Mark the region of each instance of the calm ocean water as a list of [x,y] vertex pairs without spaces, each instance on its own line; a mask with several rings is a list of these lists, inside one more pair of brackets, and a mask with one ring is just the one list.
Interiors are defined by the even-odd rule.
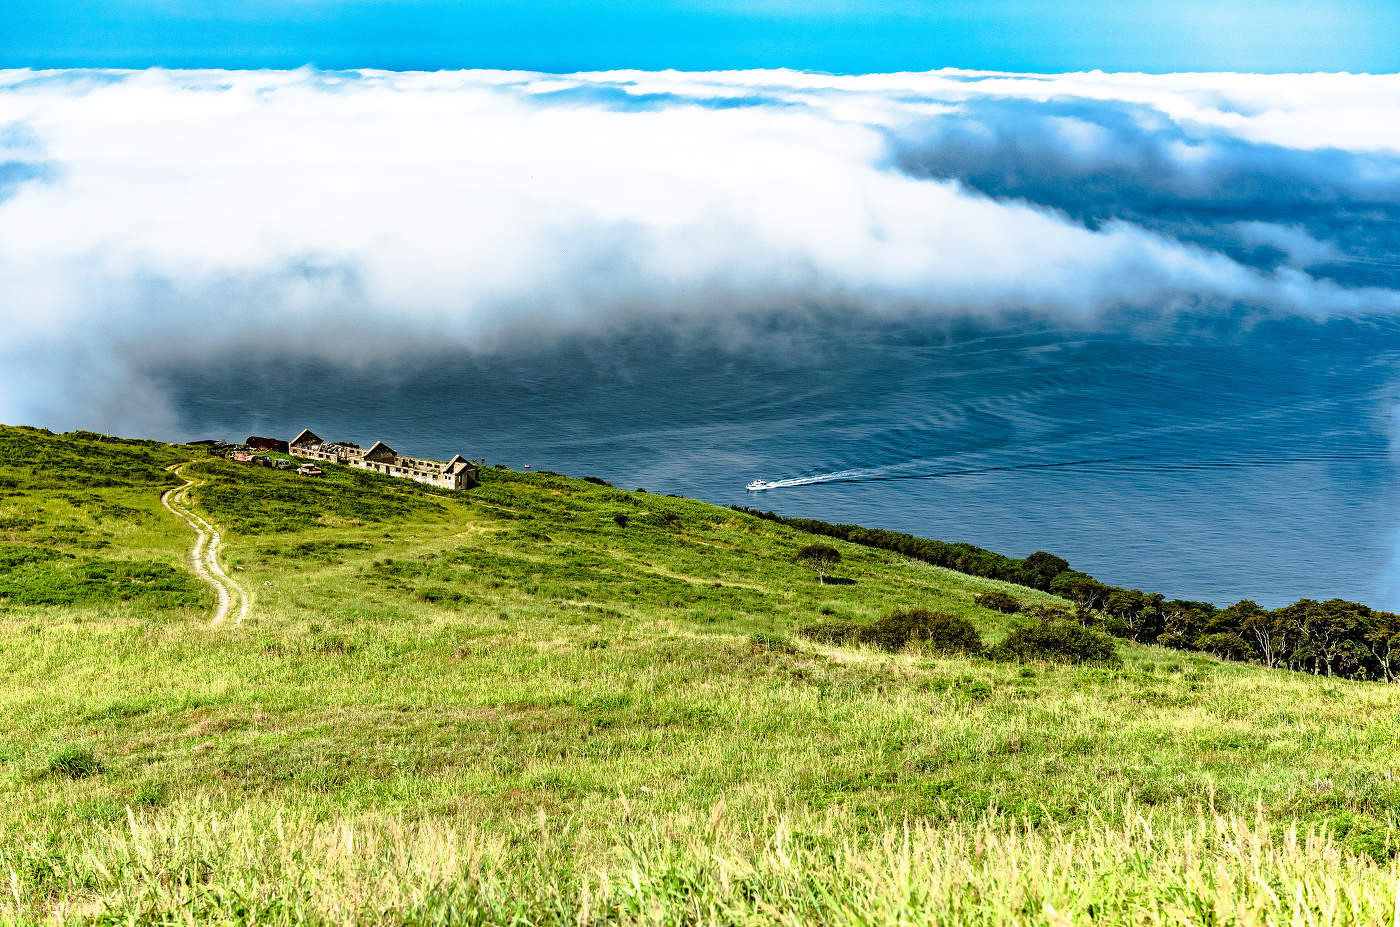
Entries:
[[[404,453],[444,457],[459,452],[493,462],[602,477],[618,485],[973,543],[1015,556],[1046,548],[1107,582],[1225,604],[1247,596],[1271,607],[1301,597],[1344,597],[1386,607],[1400,606],[1393,409],[1400,394],[1400,323],[1382,322],[1234,319],[1087,329],[1035,324],[784,320],[716,334],[647,330],[479,354],[449,353],[406,360],[393,367],[356,367],[240,357],[237,367],[171,371],[165,375],[189,433],[241,438],[249,433],[289,435],[307,425],[325,436],[365,442],[383,438]],[[742,486],[755,477],[807,482],[751,495]]]

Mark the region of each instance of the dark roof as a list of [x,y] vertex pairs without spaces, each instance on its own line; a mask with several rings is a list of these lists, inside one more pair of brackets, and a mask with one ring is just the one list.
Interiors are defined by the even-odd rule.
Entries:
[[308,429],[303,429],[289,444],[295,446],[306,444],[311,445],[324,443],[323,439]]

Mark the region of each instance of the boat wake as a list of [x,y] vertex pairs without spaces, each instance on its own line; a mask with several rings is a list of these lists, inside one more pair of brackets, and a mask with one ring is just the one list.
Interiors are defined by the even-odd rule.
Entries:
[[854,482],[866,480],[880,479],[883,468],[862,470],[855,469],[815,475],[770,481],[764,480],[755,480],[746,486],[747,490],[753,492],[835,482]]
[[1172,460],[1143,455],[1134,455],[1013,464],[993,464],[932,469],[923,469],[927,462],[909,463],[877,468],[851,469],[773,481],[757,480],[745,487],[752,492],[830,483],[856,483],[945,478],[1010,472],[1056,470],[1079,473],[1162,473],[1214,469],[1245,469],[1311,463],[1340,463],[1387,460],[1386,452],[1356,452],[1243,456],[1197,460]]

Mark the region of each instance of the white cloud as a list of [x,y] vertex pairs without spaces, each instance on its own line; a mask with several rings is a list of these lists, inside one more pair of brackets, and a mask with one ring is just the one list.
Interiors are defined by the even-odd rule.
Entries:
[[1284,253],[1289,263],[1297,267],[1306,267],[1344,259],[1344,255],[1334,243],[1320,241],[1300,226],[1256,221],[1238,223],[1237,228],[1243,243],[1251,247],[1264,246],[1274,248]]
[[[985,313],[1028,310],[1085,317],[1124,306],[1160,310],[1240,303],[1313,314],[1394,310],[1395,293],[1320,284],[1293,268],[1271,275],[1120,221],[1092,230],[1044,208],[977,195],[954,181],[914,177],[892,166],[890,139],[961,110],[978,97],[1113,100],[1148,107],[1169,124],[1307,148],[1326,132],[1366,151],[1400,149],[1396,78],[1097,75],[1047,77],[949,72],[841,77],[784,71],[705,74],[619,72],[557,76],[507,72],[321,74],[317,72],[156,72],[122,74],[0,72],[0,152],[43,166],[43,176],[0,187],[0,358],[30,378],[0,396],[0,420],[68,422],[90,403],[106,402],[117,425],[152,427],[168,418],[142,370],[239,346],[285,345],[335,356],[396,350],[408,343],[473,340],[530,320],[558,327],[642,313],[691,318],[817,306],[872,312]],[[1081,119],[1054,117],[1056,144],[1090,164],[1122,160],[1104,129]],[[1339,131],[1330,113],[1342,98],[1372,111],[1367,130]],[[1300,230],[1270,239],[1296,258],[1308,235]],[[1198,162],[1213,157],[1205,145],[1180,157]]]

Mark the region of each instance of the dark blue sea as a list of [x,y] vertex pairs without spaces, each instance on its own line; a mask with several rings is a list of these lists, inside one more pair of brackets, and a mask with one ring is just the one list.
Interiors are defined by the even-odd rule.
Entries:
[[[381,438],[404,453],[445,458],[456,453],[508,465],[602,477],[617,485],[972,543],[1014,556],[1047,549],[1106,582],[1224,604],[1248,597],[1272,607],[1303,597],[1344,597],[1382,607],[1400,607],[1394,410],[1400,395],[1400,322],[1327,321],[1254,315],[1242,310],[1234,314],[1067,324],[1033,320],[929,320],[792,314],[703,329],[637,325],[531,343],[525,335],[488,351],[421,354],[388,365],[322,364],[270,355],[164,374],[188,434],[235,438],[251,433],[290,436],[301,428],[363,444]],[[759,493],[743,490],[754,477],[793,484]]]

